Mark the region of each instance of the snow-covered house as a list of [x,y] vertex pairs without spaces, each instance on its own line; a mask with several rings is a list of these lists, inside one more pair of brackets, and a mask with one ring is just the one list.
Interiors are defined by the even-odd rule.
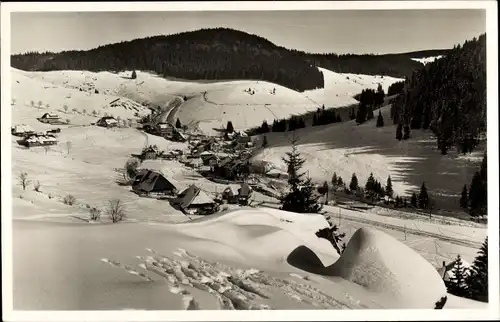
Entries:
[[43,117],[38,118],[39,121],[43,123],[54,124],[59,124],[61,123],[61,119],[60,118],[57,114],[46,113],[41,116]]
[[11,134],[17,136],[23,136],[36,133],[35,132],[35,130],[31,127],[29,125],[23,124],[19,124],[21,125],[17,125],[11,128]]
[[110,116],[107,116],[103,117],[96,122],[97,127],[98,126],[110,128],[110,127],[114,127],[118,126],[118,122],[114,117]]
[[215,213],[218,209],[218,204],[206,193],[198,187],[194,185],[192,185],[179,194],[178,199],[178,203],[181,209],[184,213],[191,214],[205,215]]
[[234,204],[238,202],[238,190],[236,187],[232,186],[228,186],[223,192],[222,195],[222,199],[226,201],[231,204]]

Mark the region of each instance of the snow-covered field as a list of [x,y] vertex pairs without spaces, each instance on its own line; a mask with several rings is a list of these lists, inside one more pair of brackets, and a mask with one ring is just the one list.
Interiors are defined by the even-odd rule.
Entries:
[[[88,125],[97,119],[92,112],[134,119],[136,114],[147,113],[147,109],[135,101],[163,105],[180,96],[195,95],[178,109],[179,117],[198,107],[194,102],[203,103],[208,112],[188,121],[213,126],[218,124],[202,122],[209,113],[225,113],[225,108],[214,109],[202,101],[205,90],[209,100],[242,108],[248,94],[249,103],[264,96],[275,100],[270,103],[276,111],[291,98],[297,104],[315,95],[318,100],[333,97],[316,93],[301,94],[276,86],[276,96],[267,92],[269,83],[252,83],[256,93],[252,96],[243,91],[249,82],[194,83],[166,80],[140,72],[136,80],[127,79],[123,74],[75,72],[30,73],[12,70],[12,124],[27,124],[38,130],[61,127],[60,144],[47,148],[21,148],[12,136],[12,161],[14,310],[180,309],[355,309],[378,308],[431,308],[447,292],[435,269],[444,259],[448,262],[459,253],[471,263],[487,229],[481,226],[456,226],[423,221],[399,219],[375,213],[361,213],[336,207],[326,208],[335,221],[337,213],[341,230],[347,233],[348,248],[341,259],[327,241],[316,237],[314,232],[329,225],[323,215],[300,215],[267,208],[242,208],[207,217],[190,218],[171,207],[167,201],[139,197],[126,186],[119,185],[123,166],[132,153],[139,153],[146,145],[155,144],[162,150],[186,149],[186,143],[176,143],[129,128],[107,129]],[[403,166],[397,167],[400,156],[389,157],[394,151],[375,153],[365,147],[376,146],[377,136],[361,137],[369,127],[388,138],[393,136],[392,126],[377,130],[371,123],[356,127],[349,123],[312,129],[302,138],[304,153],[314,154],[306,164],[312,176],[327,181],[333,172],[330,164],[336,164],[335,171],[347,180],[354,171],[364,183],[363,173],[372,171],[383,183],[387,174],[392,174],[396,191],[410,185],[391,171],[408,171]],[[220,192],[227,186],[210,182],[177,161],[149,161],[142,166],[159,168],[183,187],[195,183],[208,193]],[[106,207],[108,200],[116,198],[124,202],[128,220],[118,224],[89,222],[89,207]],[[258,158],[277,161],[289,148],[281,134],[269,137],[270,146]],[[51,126],[37,122],[36,117],[46,112],[56,112],[71,121],[69,126]],[[448,296],[447,307],[484,307],[484,304]],[[351,137],[352,146],[332,146],[324,137],[337,138]],[[416,140],[393,144],[392,149],[403,152],[418,144]],[[26,172],[31,183],[24,192],[18,178],[21,172]],[[77,199],[72,207],[61,201],[69,193]],[[255,201],[272,202],[271,198],[255,193]],[[120,96],[120,104],[115,107],[104,107]],[[31,106],[31,101],[42,101],[43,109]],[[40,192],[32,190],[35,182],[40,182]],[[244,120],[250,119],[254,112],[245,113]],[[349,95],[359,92],[354,84]],[[315,166],[325,172],[312,173]],[[413,153],[406,162],[410,162],[416,157]],[[93,83],[86,89],[84,83]]]
[[[162,78],[145,72],[138,72],[136,79],[129,79],[130,72],[114,74],[107,72],[95,73],[84,71],[25,72],[13,69],[13,76],[30,78],[29,86],[38,88],[35,95],[42,95],[42,91],[51,84],[78,92],[82,89],[80,96],[94,96],[95,91],[109,95],[110,101],[115,95],[122,96],[143,103],[165,106],[176,97],[187,97],[187,101],[174,111],[175,115],[183,123],[208,134],[218,133],[213,129],[223,129],[230,120],[236,129],[242,130],[261,125],[265,119],[271,124],[274,120],[313,111],[324,104],[327,107],[341,107],[356,103],[354,96],[366,88],[376,89],[380,82],[386,92],[389,85],[402,79],[385,76],[342,74],[319,68],[325,76],[325,88],[300,93],[282,86],[263,81],[188,81]],[[103,105],[104,101],[90,105]],[[86,107],[76,106],[80,110]],[[70,96],[64,93],[59,95]]]

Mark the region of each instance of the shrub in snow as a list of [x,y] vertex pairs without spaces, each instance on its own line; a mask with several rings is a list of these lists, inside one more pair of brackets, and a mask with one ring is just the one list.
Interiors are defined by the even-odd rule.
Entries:
[[329,227],[324,228],[317,231],[315,234],[318,238],[322,238],[328,240],[332,245],[338,254],[341,255],[345,249],[346,247],[345,243],[342,243],[342,247],[338,245],[343,241],[341,240],[345,237],[345,233],[339,233],[338,228],[338,226],[333,224],[331,220],[331,217],[328,217],[327,220],[329,224]]
[[41,186],[39,181],[36,181],[34,184],[34,190],[37,192],[41,191],[40,190],[40,186]]
[[107,208],[107,213],[114,224],[115,223],[116,223],[123,220],[126,216],[124,204],[119,199],[109,200],[108,210]]
[[19,175],[19,180],[21,185],[24,191],[27,187],[30,182],[30,180],[28,178],[28,174],[24,172],[21,172]]
[[91,207],[89,211],[90,215],[90,219],[95,221],[100,219],[100,218],[102,211],[99,209],[95,207]]
[[76,199],[73,195],[70,194],[66,195],[63,199],[63,203],[67,205],[71,205],[70,206],[75,204],[76,200]]
[[128,160],[127,161],[124,167],[124,178],[126,182],[130,184],[134,179],[138,172],[138,167],[139,167],[141,163],[139,162],[141,161],[136,158],[132,158]]

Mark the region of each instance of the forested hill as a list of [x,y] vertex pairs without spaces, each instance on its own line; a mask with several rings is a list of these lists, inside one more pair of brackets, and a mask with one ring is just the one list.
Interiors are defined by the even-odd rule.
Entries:
[[449,50],[445,49],[439,50],[430,50],[396,54],[387,54],[379,55],[367,54],[361,55],[347,54],[343,55],[331,54],[311,54],[300,52],[298,54],[313,65],[321,67],[335,72],[344,73],[375,75],[384,75],[401,78],[404,78],[412,74],[413,70],[422,68],[422,63],[412,60],[412,58],[420,58],[437,56],[442,55],[446,55]]
[[486,33],[479,37],[456,46],[444,57],[428,64],[415,72],[406,80],[402,94],[397,97],[392,108],[392,117],[395,124],[409,125],[413,129],[430,129],[436,134],[438,147],[444,155],[450,147],[455,146],[463,153],[472,151],[476,146],[480,135],[486,132]]
[[[214,29],[204,29],[165,36],[157,36],[101,46],[87,51],[67,51],[59,53],[28,53],[11,56],[11,65],[18,69],[34,71],[68,70],[115,71],[135,69],[153,71],[161,75],[192,80],[205,79],[221,80],[242,79],[256,79],[270,81],[300,91],[324,87],[324,76],[315,66],[323,67],[338,72],[385,75],[397,77],[409,76],[413,70],[421,67],[421,64],[410,59],[415,58],[411,54],[363,55],[310,54],[277,46],[262,37],[226,28],[216,28]],[[438,54],[443,54],[442,49]]]

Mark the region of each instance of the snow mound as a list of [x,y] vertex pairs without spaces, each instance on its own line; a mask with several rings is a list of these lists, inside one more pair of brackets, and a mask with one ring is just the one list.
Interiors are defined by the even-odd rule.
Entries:
[[339,258],[327,240],[316,238],[315,231],[329,226],[324,216],[317,214],[299,214],[266,208],[247,209],[240,209],[192,220],[192,221],[175,225],[177,230],[194,237],[212,241],[228,246],[244,256],[263,263],[285,263],[288,256],[297,248],[305,246],[314,251],[323,263],[329,265]]
[[435,268],[420,255],[410,248],[389,235],[377,230],[369,228],[360,228],[353,235],[340,259],[331,267],[332,273],[350,281],[363,286],[369,290],[387,296],[406,308],[433,308],[436,302],[448,294],[445,285]]

